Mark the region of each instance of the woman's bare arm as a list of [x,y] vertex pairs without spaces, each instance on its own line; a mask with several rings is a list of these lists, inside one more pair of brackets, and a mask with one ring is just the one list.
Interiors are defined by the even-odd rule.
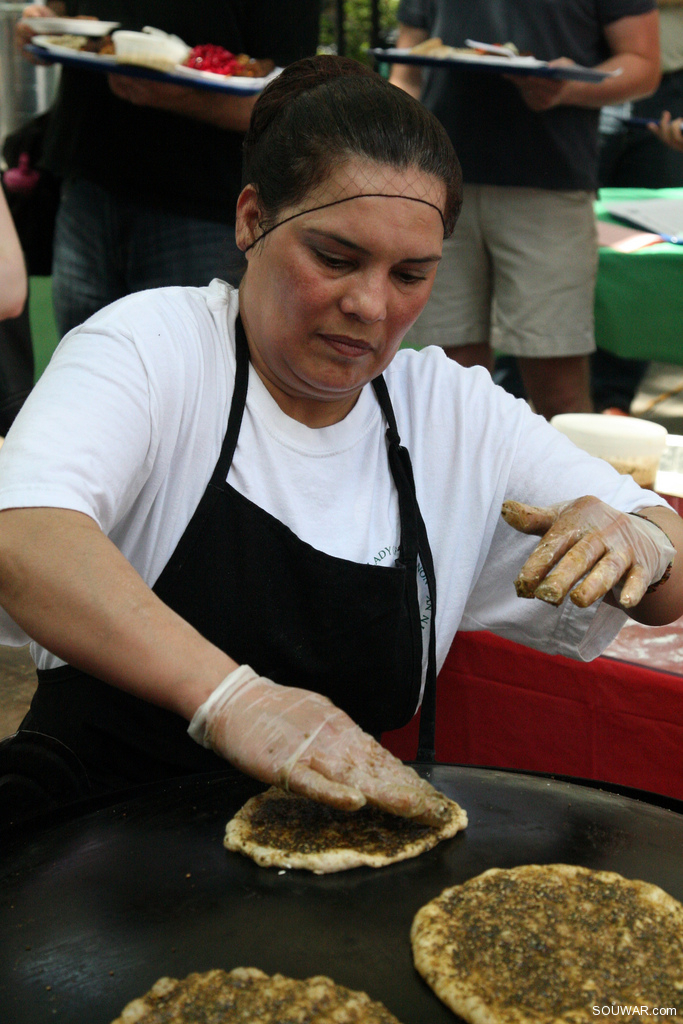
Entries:
[[27,299],[27,277],[23,254],[11,214],[3,191],[0,187],[0,320],[19,316]]
[[661,506],[654,506],[640,510],[639,514],[659,526],[666,533],[676,550],[676,554],[669,579],[644,597],[640,603],[628,611],[629,617],[648,625],[658,625],[667,624],[674,621],[683,615],[683,519],[672,509]]
[[324,698],[307,691],[278,686],[243,665],[238,684],[230,676],[239,666],[159,600],[91,518],[79,512],[50,508],[25,508],[0,511],[0,602],[30,637],[69,663],[140,698],[166,708],[190,720],[214,691],[220,691],[219,714],[200,711],[208,725],[196,739],[245,771],[266,782],[283,785],[318,800],[353,810],[370,801],[393,813],[439,823],[447,811],[443,797]]
[[54,508],[25,508],[0,511],[0,603],[14,620],[36,642],[70,664],[143,699],[166,708],[188,719],[223,679],[238,666],[236,662],[208,641],[160,600],[90,517],[78,512]]

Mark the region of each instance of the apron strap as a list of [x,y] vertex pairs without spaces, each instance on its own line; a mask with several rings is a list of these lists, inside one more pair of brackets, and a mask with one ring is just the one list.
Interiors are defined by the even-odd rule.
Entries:
[[[430,629],[426,680],[422,703],[417,756],[416,760],[421,763],[433,763],[435,758],[436,686],[436,651],[435,628],[436,606],[436,583],[433,560],[425,526],[417,501],[412,467],[408,450],[401,445],[394,413],[384,378],[380,375],[372,383],[379,403],[388,425],[387,434],[388,457],[391,471],[398,493],[401,535],[400,558],[408,570],[411,582],[408,592],[411,614],[417,633],[414,644],[416,664],[415,672],[421,674],[421,629],[417,582],[417,563],[418,555],[426,577],[431,605]],[[224,485],[234,456],[246,402],[250,361],[248,343],[239,313],[235,325],[236,372],[234,390],[224,442],[210,483],[220,486]]]
[[192,520],[193,529],[186,528],[164,570],[165,575],[180,573],[191,555],[197,536],[201,536],[204,523],[208,521],[219,498],[221,490],[225,483],[237,443],[246,402],[249,371],[249,358],[248,345],[239,313],[236,320],[236,369],[233,396],[230,408],[226,432],[218,459],[208,485]]
[[236,364],[234,389],[226,431],[220,455],[210,482],[220,486],[225,484],[233,458],[239,435],[246,403],[249,374],[249,354],[248,343],[239,312],[235,324],[235,346]]
[[[384,378],[380,375],[372,383],[379,403],[388,425],[386,434],[390,461],[398,492],[401,523],[401,559],[409,568],[413,568],[413,544],[415,553],[414,572],[414,600],[417,605],[417,554],[420,559],[427,583],[431,605],[431,610],[427,670],[421,710],[417,755],[415,760],[419,763],[432,763],[436,760],[435,747],[436,701],[436,580],[433,559],[426,528],[417,499],[411,461],[408,450],[401,445],[394,413]],[[404,552],[404,543],[408,550]],[[419,623],[419,605],[417,611]]]

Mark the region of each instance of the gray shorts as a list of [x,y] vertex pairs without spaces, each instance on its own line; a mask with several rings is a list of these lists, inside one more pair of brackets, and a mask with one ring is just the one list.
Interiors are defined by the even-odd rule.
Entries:
[[452,347],[486,342],[499,351],[518,356],[547,357],[586,355],[594,350],[593,306],[598,254],[592,192],[562,191],[497,186],[465,185],[463,209],[452,238],[446,241],[430,301],[405,339],[408,344],[420,348],[429,345]]

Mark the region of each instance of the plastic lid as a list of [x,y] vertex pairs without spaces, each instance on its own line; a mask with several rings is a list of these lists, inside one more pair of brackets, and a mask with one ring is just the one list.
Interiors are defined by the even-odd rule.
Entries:
[[591,454],[604,458],[639,457],[646,456],[659,457],[666,445],[667,429],[661,425],[634,417],[606,416],[599,414],[583,414],[575,413],[557,415],[551,419],[551,425],[567,436],[579,447]]

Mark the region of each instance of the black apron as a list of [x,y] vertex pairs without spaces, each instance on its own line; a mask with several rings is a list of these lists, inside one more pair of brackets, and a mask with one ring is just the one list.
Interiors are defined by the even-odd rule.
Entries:
[[[237,492],[226,480],[238,439],[248,389],[249,349],[240,318],[236,321],[236,379],[225,438],[213,475],[191,520],[153,590],[169,606],[236,661],[281,684],[306,688],[326,695],[373,736],[405,725],[417,711],[422,679],[422,631],[417,585],[419,559],[427,580],[431,604],[427,679],[422,709],[418,761],[433,761],[436,679],[435,638],[436,591],[432,558],[416,498],[409,453],[402,447],[384,378],[380,376],[372,383],[387,423],[388,462],[398,494],[400,517],[400,551],[396,566],[387,568],[357,563],[323,553],[297,537],[289,528]],[[30,709],[20,728],[25,743],[30,733],[56,738],[77,756],[95,793],[186,774],[226,768],[225,761],[188,738],[186,720],[68,666],[38,672],[39,684]],[[4,768],[0,743],[0,777]]]

